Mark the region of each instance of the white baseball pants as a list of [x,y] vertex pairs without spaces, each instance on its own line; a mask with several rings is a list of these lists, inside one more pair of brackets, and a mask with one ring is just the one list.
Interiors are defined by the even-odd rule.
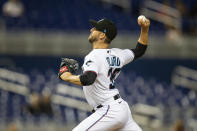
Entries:
[[71,131],[142,131],[142,130],[136,123],[133,119],[131,113],[130,109],[127,103],[127,102],[120,98],[116,100],[113,100],[115,101],[109,103],[98,109],[91,115],[84,120],[76,127]]

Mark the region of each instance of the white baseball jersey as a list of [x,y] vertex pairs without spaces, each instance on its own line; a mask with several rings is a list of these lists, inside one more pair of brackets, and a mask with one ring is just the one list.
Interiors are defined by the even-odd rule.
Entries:
[[130,62],[134,59],[134,55],[132,51],[128,49],[123,50],[121,49],[114,48],[110,49],[93,49],[86,57],[82,68],[84,72],[88,71],[92,71],[96,73],[97,77],[95,81],[92,85],[83,87],[84,92],[87,100],[90,105],[94,108],[101,104],[103,106],[100,108],[96,108],[96,111],[88,117],[75,127],[72,131],[117,131],[115,130],[122,131],[142,131],[142,130],[133,119],[131,113],[128,103],[121,98],[114,100],[114,96],[118,94],[118,90],[114,86],[114,82],[119,74],[122,67]]
[[120,92],[116,89],[118,88],[114,88],[113,89],[115,80],[119,74],[122,67],[130,62],[134,59],[134,55],[132,51],[128,49],[123,49],[114,48],[110,49],[93,49],[85,58],[83,66],[82,65],[83,72],[90,71],[94,72],[98,75],[95,81],[92,85],[87,86],[83,86],[83,90],[86,98],[88,102],[93,108],[107,101],[114,96]]

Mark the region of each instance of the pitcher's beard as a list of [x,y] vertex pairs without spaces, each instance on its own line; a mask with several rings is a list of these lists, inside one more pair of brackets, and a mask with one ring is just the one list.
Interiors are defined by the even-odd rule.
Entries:
[[96,40],[97,42],[97,38],[95,37],[91,37],[91,35],[88,39],[88,40],[92,45]]

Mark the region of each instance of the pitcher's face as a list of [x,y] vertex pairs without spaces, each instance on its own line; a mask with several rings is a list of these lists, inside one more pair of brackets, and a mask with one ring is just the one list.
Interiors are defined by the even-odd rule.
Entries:
[[97,29],[93,28],[90,30],[90,34],[88,38],[89,42],[92,43],[99,40],[99,36],[101,32],[96,30]]

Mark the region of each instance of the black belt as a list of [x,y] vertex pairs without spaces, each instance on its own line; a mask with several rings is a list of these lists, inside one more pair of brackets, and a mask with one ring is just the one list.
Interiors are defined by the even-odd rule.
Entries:
[[[120,95],[118,94],[114,96],[113,95],[114,100],[116,100],[120,98]],[[99,105],[95,108],[99,109],[97,108],[102,108],[104,106],[100,104],[101,105]],[[92,112],[93,114],[95,111],[95,109],[93,109]]]

